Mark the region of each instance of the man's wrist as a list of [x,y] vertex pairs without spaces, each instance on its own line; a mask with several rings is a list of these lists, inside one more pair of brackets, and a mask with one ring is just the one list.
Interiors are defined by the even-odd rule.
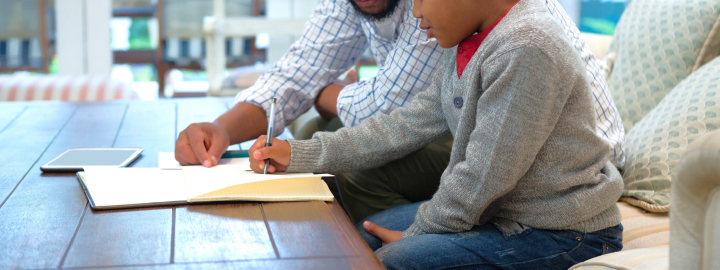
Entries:
[[264,109],[252,103],[244,102],[240,102],[228,111],[216,119],[213,123],[217,125],[227,133],[231,145],[234,144],[257,138],[267,130],[267,121]]
[[233,137],[232,137],[228,128],[220,121],[219,122],[219,118],[217,119],[210,124],[212,124],[216,125],[220,131],[225,132],[225,134],[229,140],[231,142]]

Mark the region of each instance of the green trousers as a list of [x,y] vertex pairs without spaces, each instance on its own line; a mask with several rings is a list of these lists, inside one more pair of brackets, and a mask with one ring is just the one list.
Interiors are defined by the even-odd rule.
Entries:
[[[424,148],[380,167],[363,171],[341,174],[336,176],[337,183],[326,181],[333,194],[338,198],[346,212],[353,222],[358,222],[371,215],[394,207],[430,199],[437,190],[439,186],[441,175],[448,165],[453,139],[450,133],[433,142]],[[344,126],[338,118],[329,121],[318,117],[305,124],[299,131],[295,139],[309,139],[316,131],[334,131]]]

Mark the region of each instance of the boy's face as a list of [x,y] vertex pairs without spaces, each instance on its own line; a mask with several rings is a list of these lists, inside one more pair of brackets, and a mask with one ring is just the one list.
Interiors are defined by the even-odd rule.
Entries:
[[478,10],[478,5],[487,5],[489,1],[463,0],[414,0],[413,13],[414,17],[421,19],[420,28],[427,31],[428,38],[435,37],[442,48],[450,48],[455,46],[468,37],[475,33],[482,24],[484,19],[488,15]]

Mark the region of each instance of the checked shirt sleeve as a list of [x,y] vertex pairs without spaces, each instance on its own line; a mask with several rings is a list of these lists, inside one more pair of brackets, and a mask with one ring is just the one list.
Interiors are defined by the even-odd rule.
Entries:
[[380,113],[387,114],[397,108],[406,106],[416,94],[424,90],[430,85],[433,73],[438,65],[443,51],[437,44],[436,39],[428,39],[425,32],[419,28],[419,21],[412,16],[412,8],[408,8],[403,15],[403,19],[398,28],[398,36],[384,63],[379,63],[380,69],[378,75],[374,78],[346,86],[339,94],[337,104],[338,116],[346,127],[356,126],[367,118]]
[[270,110],[270,99],[278,98],[274,128],[278,134],[297,117],[313,106],[314,101],[320,90],[329,84],[356,63],[360,56],[369,46],[365,35],[362,30],[359,17],[352,8],[347,0],[324,0],[316,9],[306,24],[304,32],[301,38],[293,44],[289,50],[271,69],[261,76],[253,86],[239,93],[236,97],[235,102],[248,102],[263,108],[266,112]]
[[590,81],[594,102],[594,107],[596,114],[596,133],[611,146],[610,157],[613,164],[619,167],[623,167],[625,162],[624,149],[624,137],[625,133],[623,125],[613,100],[608,86],[605,79],[600,73],[599,65],[595,56],[586,44],[575,24],[556,0],[546,0],[545,3],[551,15],[558,20],[573,44],[578,51],[585,65],[586,73]]

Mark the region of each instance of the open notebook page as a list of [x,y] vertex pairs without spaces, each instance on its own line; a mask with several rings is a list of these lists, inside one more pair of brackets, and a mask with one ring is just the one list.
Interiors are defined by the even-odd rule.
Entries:
[[315,200],[332,201],[333,197],[326,184],[320,177],[329,175],[317,175],[309,173],[293,173],[259,174],[236,168],[226,167],[215,167],[211,168],[197,167],[183,167],[186,179],[187,197],[189,202],[228,200],[280,201]]
[[95,204],[98,208],[120,205],[130,205],[153,204],[169,202],[186,202],[186,198],[184,180],[184,173],[180,170],[161,170],[157,168],[124,168],[102,167],[84,167],[85,174],[84,182]]
[[[159,168],[164,169],[175,169],[180,170],[184,167],[202,167],[202,165],[197,165],[181,166],[175,158],[175,154],[171,152],[159,152]],[[249,158],[221,158],[218,163],[215,167],[223,167],[228,166],[237,167],[246,170],[250,170],[250,163]]]

